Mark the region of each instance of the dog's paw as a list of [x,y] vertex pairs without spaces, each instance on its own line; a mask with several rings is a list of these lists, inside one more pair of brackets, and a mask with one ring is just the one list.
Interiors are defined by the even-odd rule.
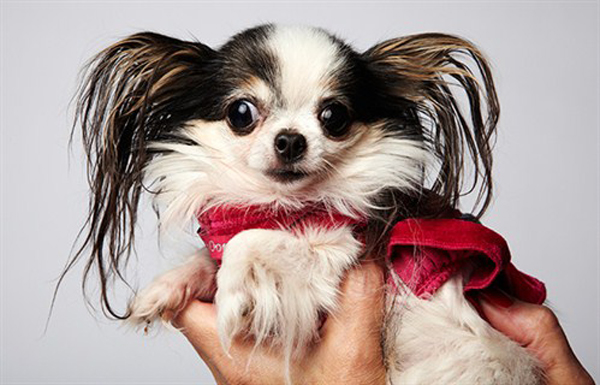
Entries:
[[216,266],[203,252],[200,256],[196,255],[184,264],[165,273],[157,278],[147,287],[139,293],[129,305],[129,314],[128,322],[135,326],[144,326],[159,320],[169,323],[192,300],[196,298],[206,298],[214,296]]
[[295,235],[285,231],[273,230],[250,230],[240,233],[229,242],[225,251],[222,265],[217,275],[218,290],[216,296],[219,335],[224,348],[229,349],[232,339],[239,335],[252,337],[256,345],[267,343],[272,346],[282,347],[286,356],[299,351],[317,336],[322,314],[330,312],[335,307],[339,284],[344,272],[355,262],[361,246],[353,237],[348,228],[329,230],[317,230],[305,229],[302,234]]

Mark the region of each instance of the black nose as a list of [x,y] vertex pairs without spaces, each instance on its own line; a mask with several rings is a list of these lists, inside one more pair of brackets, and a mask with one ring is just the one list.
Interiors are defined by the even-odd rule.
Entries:
[[301,134],[285,131],[278,134],[275,138],[275,150],[281,160],[286,163],[291,163],[300,160],[303,156],[307,147],[307,143],[305,137]]

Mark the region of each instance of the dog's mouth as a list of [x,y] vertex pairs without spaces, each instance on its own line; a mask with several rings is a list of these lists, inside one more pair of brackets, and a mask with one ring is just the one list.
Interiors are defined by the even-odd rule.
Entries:
[[272,179],[278,182],[283,183],[292,183],[304,179],[310,175],[305,171],[286,168],[275,168],[267,171],[266,174]]

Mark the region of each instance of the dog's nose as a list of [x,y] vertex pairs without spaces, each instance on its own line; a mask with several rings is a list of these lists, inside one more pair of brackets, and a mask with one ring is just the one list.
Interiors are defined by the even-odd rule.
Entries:
[[286,131],[282,131],[275,138],[275,150],[280,159],[285,163],[292,163],[301,159],[306,151],[307,145],[306,138],[302,135],[294,132]]

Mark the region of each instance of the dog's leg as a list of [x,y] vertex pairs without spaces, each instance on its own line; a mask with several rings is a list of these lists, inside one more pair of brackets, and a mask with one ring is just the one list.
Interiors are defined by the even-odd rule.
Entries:
[[204,299],[209,299],[214,295],[215,285],[216,263],[210,259],[207,249],[202,249],[197,252],[183,264],[159,276],[147,287],[138,294],[129,306],[131,314],[128,321],[135,325],[141,325],[151,323],[159,319],[169,322],[174,317],[192,300],[197,298]]
[[465,298],[463,292],[463,276],[459,274],[443,285],[433,297],[427,300],[416,298],[407,290],[388,299],[389,313],[386,328],[386,352],[390,384],[523,384],[530,385],[543,383],[541,370],[537,361],[522,347],[491,327],[476,311]]
[[349,226],[335,229],[307,228],[297,235],[287,231],[255,229],[242,232],[229,241],[225,250],[222,265],[217,275],[217,287],[216,300],[218,311],[218,327],[223,346],[227,350],[233,338],[239,334],[247,334],[254,338],[256,345],[266,342],[281,347],[288,358],[308,343],[316,336],[321,315],[335,308],[339,284],[344,272],[356,262],[362,246],[353,236]]

